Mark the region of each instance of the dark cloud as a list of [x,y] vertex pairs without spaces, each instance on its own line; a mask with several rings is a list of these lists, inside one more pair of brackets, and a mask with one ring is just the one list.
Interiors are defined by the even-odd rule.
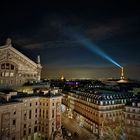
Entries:
[[[57,3],[49,2],[47,4],[36,2],[32,2],[28,1],[11,3],[1,3],[0,14],[1,21],[0,32],[0,41],[3,43],[7,37],[12,37],[14,46],[18,49],[22,49],[23,53],[27,54],[32,60],[33,54],[36,58],[37,53],[41,55],[41,60],[43,65],[47,65],[47,76],[52,77],[56,77],[64,73],[69,77],[74,77],[79,76],[96,78],[97,77],[107,77],[111,76],[115,73],[114,77],[118,77],[117,68],[111,63],[106,61],[96,54],[91,52],[80,44],[78,40],[74,39],[73,34],[70,34],[64,30],[67,29],[71,29],[75,32],[83,36],[88,39],[96,45],[111,57],[123,65],[128,68],[127,75],[131,77],[139,77],[139,66],[135,66],[139,64],[140,56],[139,57],[140,47],[140,21],[139,6],[135,1],[131,2],[127,1],[115,1],[111,2],[103,0],[101,1],[95,1],[92,3],[79,1],[73,2],[62,2],[58,1]],[[98,68],[93,68],[93,66],[98,66]]]

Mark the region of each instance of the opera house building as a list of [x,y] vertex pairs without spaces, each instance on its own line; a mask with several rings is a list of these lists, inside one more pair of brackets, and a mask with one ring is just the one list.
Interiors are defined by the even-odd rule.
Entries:
[[0,47],[0,87],[7,86],[18,86],[23,84],[29,80],[40,80],[41,73],[41,69],[42,67],[40,63],[40,58],[38,55],[37,59],[37,63],[33,61],[20,52],[12,46],[11,40],[9,37],[6,41],[5,45],[1,46]]

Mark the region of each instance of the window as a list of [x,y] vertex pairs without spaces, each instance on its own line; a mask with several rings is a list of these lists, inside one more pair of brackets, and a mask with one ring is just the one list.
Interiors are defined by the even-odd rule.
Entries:
[[100,117],[103,117],[103,114],[100,114]]
[[54,118],[54,110],[52,110],[52,118]]
[[30,106],[32,106],[32,103],[30,103]]
[[1,69],[14,70],[14,65],[8,63],[5,63],[1,64]]
[[25,137],[26,133],[26,130],[24,130],[23,134]]
[[8,77],[9,76],[9,72],[5,72],[5,77]]
[[39,125],[39,132],[41,128]]
[[16,120],[14,118],[13,123],[13,125],[16,125]]
[[100,101],[100,105],[103,105],[103,101]]
[[31,134],[31,128],[29,128],[29,134]]
[[6,63],[6,69],[9,69],[9,63]]
[[132,106],[135,106],[135,102],[134,103],[133,101]]
[[135,112],[135,109],[131,110],[134,112]]
[[34,132],[37,132],[37,126],[34,127]]
[[1,69],[5,69],[5,64],[1,64]]
[[26,128],[26,124],[24,124],[24,128]]
[[14,137],[13,135],[12,140],[16,140],[15,135]]
[[43,119],[44,117],[45,111],[43,109]]
[[46,118],[48,118],[48,110],[46,110]]
[[35,113],[37,113],[37,109],[36,108]]
[[1,74],[3,78],[5,75],[5,73],[3,72]]
[[11,65],[11,70],[14,70],[14,65]]
[[52,127],[52,132],[54,132],[54,127]]
[[13,114],[16,115],[16,111],[15,110]]
[[44,132],[44,127],[42,127],[42,132]]
[[29,112],[29,119],[31,119],[31,109]]

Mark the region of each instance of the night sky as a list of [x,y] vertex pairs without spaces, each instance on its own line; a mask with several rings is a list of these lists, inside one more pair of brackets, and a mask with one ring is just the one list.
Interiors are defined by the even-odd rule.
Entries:
[[[2,45],[7,37],[12,38],[13,46],[28,56],[33,60],[35,60],[37,55],[41,55],[41,62],[43,66],[43,70],[42,74],[43,78],[58,78],[64,75],[66,79],[77,78],[91,78],[95,79],[100,78],[119,78],[120,74],[120,68],[107,60],[103,57],[94,51],[94,46],[95,46],[101,50],[111,58],[125,68],[125,75],[127,78],[140,79],[140,9],[138,4],[134,1],[128,1],[111,0],[113,1],[101,0],[95,1],[91,3],[87,1],[83,2],[77,0],[77,2],[53,2],[39,3],[31,1],[25,2],[20,1],[9,3],[0,3],[0,44]],[[89,41],[93,46],[87,47]],[[82,43],[83,40],[87,41],[87,45]]]

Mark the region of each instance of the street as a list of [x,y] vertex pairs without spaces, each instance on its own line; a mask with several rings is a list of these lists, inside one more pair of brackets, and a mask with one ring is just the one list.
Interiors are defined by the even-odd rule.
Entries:
[[62,112],[62,124],[66,130],[70,132],[72,134],[72,138],[70,139],[75,140],[96,140],[97,138],[96,136],[84,128],[79,126],[79,124],[73,119],[69,118],[64,114]]

